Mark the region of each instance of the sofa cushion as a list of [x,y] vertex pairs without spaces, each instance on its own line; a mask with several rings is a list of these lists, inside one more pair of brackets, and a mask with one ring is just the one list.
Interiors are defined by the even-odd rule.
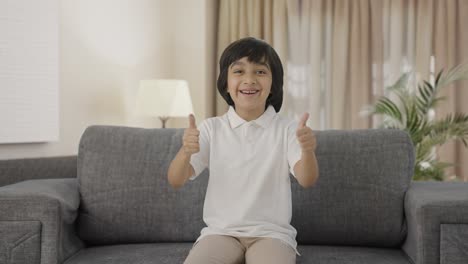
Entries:
[[[180,148],[183,129],[152,129],[110,126],[91,126],[86,129],[80,141],[78,157],[78,180],[80,184],[81,202],[78,229],[80,237],[90,244],[137,243],[195,241],[204,225],[202,218],[203,204],[208,177],[207,170],[197,180],[188,182],[182,189],[174,190],[167,181],[167,168]],[[317,184],[312,188],[304,189],[292,178],[293,211],[292,224],[298,231],[297,239],[300,244],[316,244],[394,247],[400,245],[406,234],[403,201],[411,179],[414,161],[412,144],[407,134],[397,130],[372,129],[347,131],[316,131],[318,144],[316,152],[320,174]]]
[[[129,263],[150,264],[169,264],[182,263],[189,253],[192,243],[157,243],[155,244],[139,244],[93,247],[82,250],[71,258],[67,260],[64,264],[125,264]],[[296,263],[299,264],[373,264],[377,263],[382,264],[409,264],[411,263],[402,251],[397,249],[386,249],[355,247],[305,246],[307,245],[299,245],[297,249],[301,252],[301,256],[297,256]]]
[[350,247],[328,246],[315,246],[299,245],[298,249],[302,256],[297,256],[297,264],[378,264],[410,264],[412,263],[402,250],[398,249],[369,248],[367,247]]
[[82,250],[66,261],[64,264],[126,264],[130,263],[147,264],[171,264],[182,263],[192,247],[192,243],[155,243],[153,244],[128,244],[108,246],[103,246],[87,248]]
[[407,133],[397,130],[377,129],[344,131],[334,130],[316,132],[317,142],[316,156],[319,166],[319,179],[314,187],[309,189],[302,188],[294,181],[292,185],[293,207],[292,225],[298,230],[297,241],[304,244],[370,246],[383,247],[395,247],[401,244],[406,235],[406,225],[404,213],[404,198],[413,174],[414,160],[413,146]]
[[80,141],[78,157],[78,180],[81,197],[80,210],[78,221],[78,235],[90,245],[121,243],[138,243],[184,241],[195,241],[204,225],[202,218],[203,204],[207,182],[206,170],[198,179],[175,191],[169,184],[167,178],[167,171],[169,164],[180,148],[183,130],[177,129],[152,129],[111,126],[91,126],[86,129]]

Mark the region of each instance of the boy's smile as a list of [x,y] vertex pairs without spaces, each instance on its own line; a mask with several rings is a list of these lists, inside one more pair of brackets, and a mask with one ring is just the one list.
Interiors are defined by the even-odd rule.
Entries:
[[243,89],[245,90],[240,90],[240,93],[247,96],[251,96],[255,95],[259,93],[259,90],[257,89]]
[[230,65],[228,73],[228,92],[234,102],[236,113],[247,121],[253,120],[259,117],[265,110],[266,101],[271,91],[272,79],[271,70],[267,64],[260,63],[253,63],[248,61],[247,57],[244,57]]

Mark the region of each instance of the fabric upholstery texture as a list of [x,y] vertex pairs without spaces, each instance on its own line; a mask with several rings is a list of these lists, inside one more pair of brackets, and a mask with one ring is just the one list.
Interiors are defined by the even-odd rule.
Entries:
[[81,251],[66,261],[65,264],[121,264],[136,263],[147,264],[151,263],[166,264],[182,264],[189,251],[192,246],[192,243],[185,242],[187,243],[163,243],[141,244],[126,244],[106,246],[98,246],[85,249]]
[[16,159],[0,160],[0,182],[0,186],[3,186],[26,180],[35,179],[62,178],[76,178],[77,164],[77,158],[76,154],[71,156],[44,157],[36,158],[26,158]]
[[40,259],[41,236],[41,223],[38,221],[0,221],[0,263],[5,264],[21,263],[40,264],[41,258]]
[[194,241],[198,236],[204,224],[202,219],[203,203],[207,182],[207,175],[200,175],[200,179],[191,183],[185,188],[174,190],[169,184],[167,178],[167,171],[169,164],[180,148],[183,130],[168,129],[164,130],[121,127],[108,127],[95,126],[87,128],[80,141],[78,161],[78,176],[81,199],[80,211],[78,223],[80,237],[90,245],[101,245],[117,243],[140,243]]
[[443,264],[463,264],[468,262],[468,224],[441,224],[441,237],[440,246],[441,250],[440,263]]
[[401,250],[397,249],[374,248],[366,247],[350,247],[328,246],[305,246],[303,245],[298,247],[302,252],[302,256],[298,256],[297,260],[297,264],[307,263],[308,264],[383,264],[409,264],[411,263],[406,256]]
[[[125,264],[129,263],[152,264],[182,264],[192,245],[191,243],[158,243],[154,244],[128,244],[122,245],[93,247],[88,249],[83,250],[65,262],[65,264]],[[411,263],[401,250],[358,247],[307,246],[302,245],[297,248],[302,252],[302,256],[297,256],[296,263],[299,264],[397,264],[409,264]]]
[[468,224],[468,183],[440,182],[413,182],[405,197],[405,211],[408,223],[408,236],[402,247],[408,255],[415,263],[434,264],[439,264],[440,260],[441,240],[441,225],[451,223]]
[[[139,243],[182,241],[192,241],[196,239],[203,224],[202,219],[202,206],[207,182],[206,178],[191,181],[179,190],[172,189],[167,180],[168,165],[180,148],[183,129],[160,130],[110,126],[92,126],[87,128],[81,139],[78,157],[78,179],[80,184],[81,202],[79,218],[79,234],[86,242],[94,245],[124,242]],[[395,247],[401,244],[406,234],[403,207],[404,196],[410,182],[414,160],[411,142],[407,134],[397,130],[375,130],[338,131],[318,131],[316,156],[320,165],[320,178],[316,187],[309,189],[302,189],[293,178],[293,225],[298,231],[298,242],[304,244],[317,244]]]
[[[71,255],[75,253],[84,246],[83,242],[75,235],[75,229],[74,225],[79,204],[79,196],[77,183],[77,179],[41,179],[39,180],[29,180],[6,186],[0,187],[0,223],[10,222],[33,221],[40,222],[40,255],[41,263],[54,264],[61,263]],[[11,263],[36,263],[34,251],[28,252],[29,256],[16,256],[16,258],[26,257],[25,262],[20,261]],[[2,251],[0,255],[6,255],[7,248],[1,248]],[[3,243],[8,242],[2,238]],[[23,246],[33,246],[24,244]]]
[[[0,178],[14,177],[4,182],[15,182],[23,177],[32,179],[0,187],[0,263],[30,264],[130,263],[150,264],[163,263],[182,263],[204,224],[202,220],[203,200],[209,177],[208,169],[194,181],[177,190],[169,186],[166,173],[169,163],[180,148],[183,129],[149,129],[111,126],[90,126],[81,138],[76,167],[77,179],[55,178],[68,173],[70,167],[59,165],[60,169],[46,167],[57,166],[58,159],[36,160],[44,172],[53,172],[53,179],[37,179],[44,176],[25,169],[29,173],[7,174],[13,171],[21,171],[10,166],[26,167],[20,162],[9,160],[0,172]],[[318,148],[316,152],[320,171],[319,181],[313,188],[303,189],[291,175],[293,207],[292,225],[298,230],[298,263],[330,264],[339,263],[453,264],[466,263],[468,214],[468,183],[428,182],[410,182],[414,160],[413,149],[409,137],[401,131],[376,129],[347,131],[317,131]]]
[[407,135],[396,130],[365,130],[343,131],[316,131],[317,145],[316,155],[319,165],[319,179],[314,187],[310,189],[305,189],[295,182],[292,187],[293,205],[292,225],[298,230],[297,242],[301,244],[338,245],[395,247],[401,244],[406,235],[406,226],[403,209],[404,197],[412,176],[414,159],[412,143]]

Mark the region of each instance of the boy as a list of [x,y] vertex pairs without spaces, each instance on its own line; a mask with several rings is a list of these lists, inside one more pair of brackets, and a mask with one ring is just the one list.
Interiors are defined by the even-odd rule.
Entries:
[[316,140],[312,130],[305,125],[308,118],[307,112],[298,124],[277,114],[281,109],[283,93],[283,68],[280,60],[273,48],[264,41],[249,37],[234,42],[227,47],[220,58],[220,73],[217,83],[218,90],[230,106],[228,112],[222,116],[205,119],[197,129],[193,115],[189,116],[190,127],[185,130],[182,147],[170,165],[168,172],[168,179],[173,188],[179,188],[189,179],[193,180],[208,166],[210,174],[204,206],[203,217],[206,224],[185,261],[186,264],[228,263],[267,264],[277,264],[295,263],[297,251],[295,238],[297,231],[290,225],[292,210],[289,171],[303,187],[311,187],[318,179],[318,168],[315,154]]

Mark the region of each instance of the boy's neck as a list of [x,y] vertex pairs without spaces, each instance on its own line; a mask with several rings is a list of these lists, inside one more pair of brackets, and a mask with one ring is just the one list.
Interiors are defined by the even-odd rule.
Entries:
[[258,119],[265,111],[265,107],[264,107],[262,108],[261,108],[250,110],[235,108],[236,113],[243,119],[248,122],[254,120]]

